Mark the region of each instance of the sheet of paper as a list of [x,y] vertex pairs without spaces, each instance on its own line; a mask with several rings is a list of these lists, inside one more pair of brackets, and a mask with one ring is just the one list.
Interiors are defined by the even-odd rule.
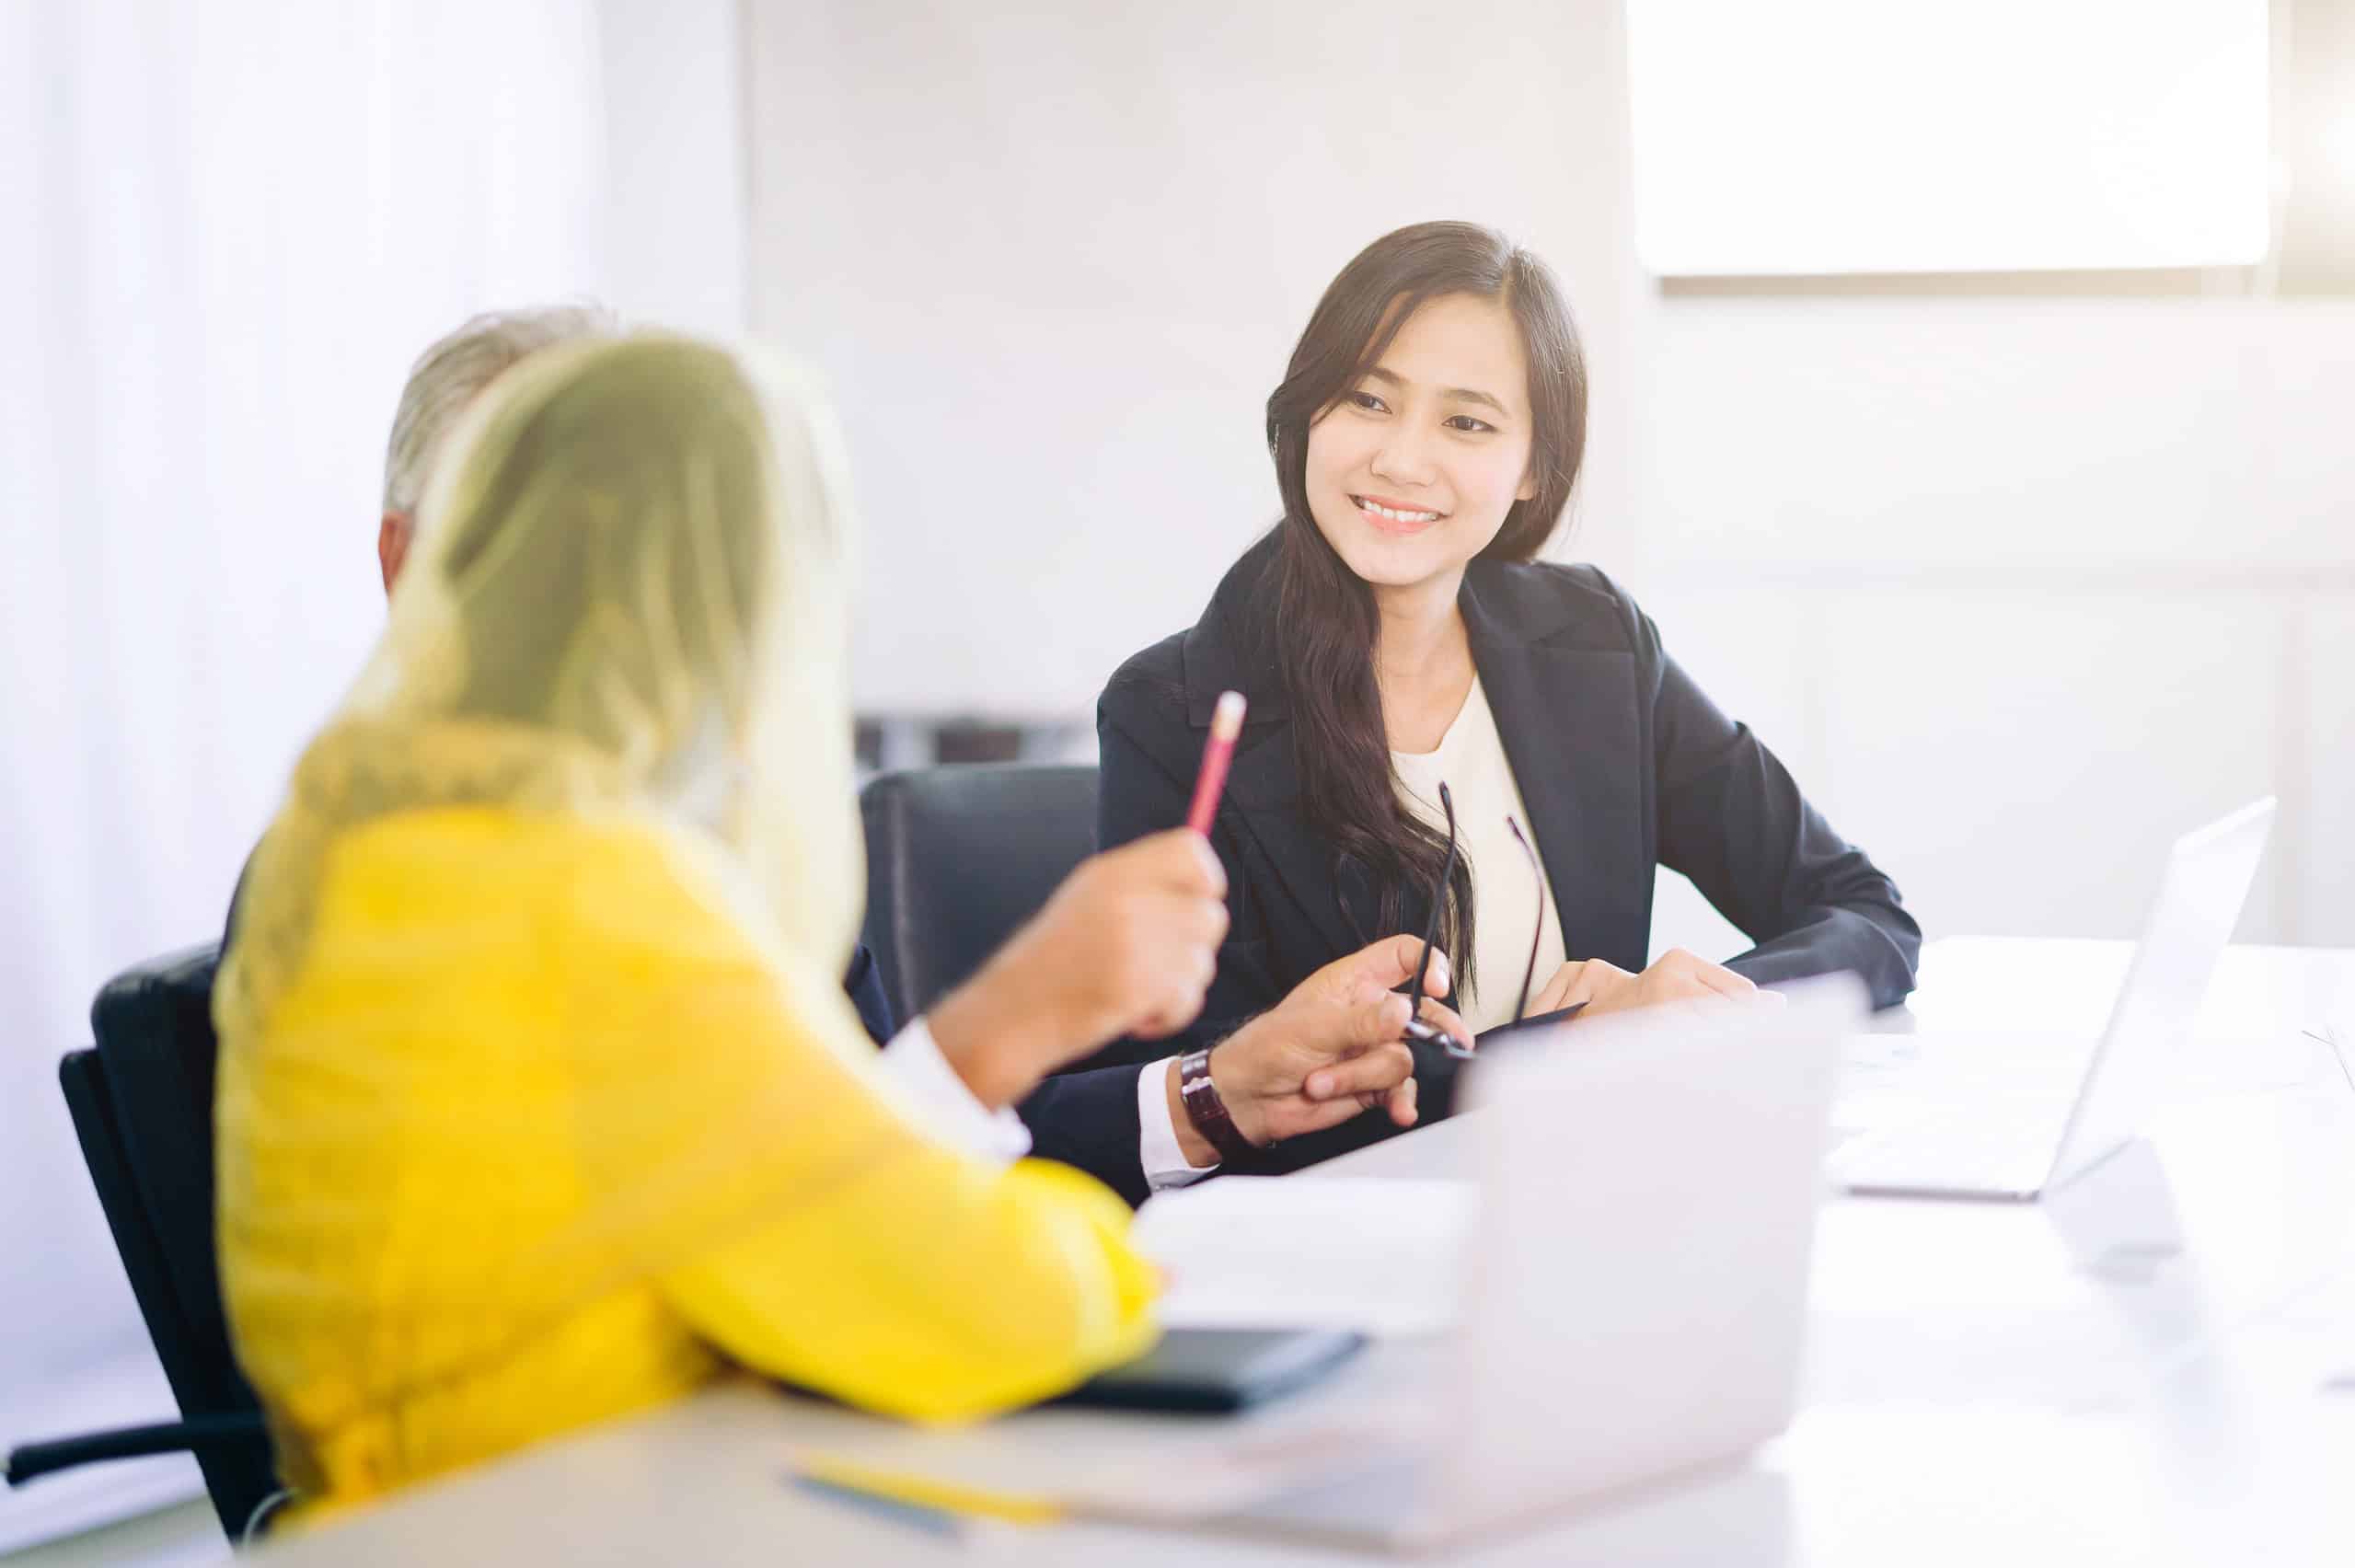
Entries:
[[1375,1336],[1405,1337],[1435,1333],[1454,1322],[1459,1312],[1463,1259],[1477,1200],[1475,1184],[1460,1181],[1296,1175],[1280,1178],[1229,1177],[1157,1195],[1141,1209],[1134,1234],[1137,1245],[1169,1276],[1160,1318],[1170,1327],[1348,1327]]

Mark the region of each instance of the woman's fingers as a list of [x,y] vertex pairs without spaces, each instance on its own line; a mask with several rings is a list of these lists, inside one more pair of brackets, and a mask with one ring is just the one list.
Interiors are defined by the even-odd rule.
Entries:
[[1573,963],[1565,963],[1558,967],[1538,990],[1530,1000],[1527,1010],[1533,1013],[1552,1012],[1568,1005],[1571,999],[1571,989],[1577,977],[1579,966]]
[[1751,981],[1722,966],[1702,959],[1689,951],[1680,948],[1670,950],[1653,964],[1652,971],[1676,983],[1666,989],[1668,995],[1743,997],[1757,989]]
[[1697,976],[1712,994],[1733,998],[1745,998],[1756,991],[1756,986],[1745,977],[1719,965],[1711,964],[1703,966]]
[[1565,972],[1574,972],[1555,1004],[1556,1008],[1584,1002],[1596,1013],[1639,1002],[1643,976],[1633,975],[1605,960],[1590,959],[1565,965]]

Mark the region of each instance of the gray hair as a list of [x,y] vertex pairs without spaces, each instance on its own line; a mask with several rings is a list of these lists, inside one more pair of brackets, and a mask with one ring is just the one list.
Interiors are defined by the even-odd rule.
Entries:
[[561,342],[618,334],[622,327],[618,317],[603,305],[584,303],[477,315],[429,346],[413,364],[399,399],[387,452],[383,501],[386,511],[414,512],[442,442],[466,407],[500,375],[534,352]]

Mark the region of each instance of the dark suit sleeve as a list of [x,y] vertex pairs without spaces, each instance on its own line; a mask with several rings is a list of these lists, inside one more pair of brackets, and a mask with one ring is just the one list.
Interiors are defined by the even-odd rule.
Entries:
[[887,1043],[897,1031],[883,987],[879,970],[869,949],[862,943],[856,945],[842,984],[868,1034],[879,1046]]
[[1683,874],[1757,945],[1726,964],[1760,985],[1845,970],[1857,974],[1868,986],[1875,1007],[1893,1006],[1911,991],[1922,935],[1890,880],[1807,803],[1785,767],[1746,726],[1729,720],[1664,651],[1651,619],[1629,605],[1635,625],[1639,667],[1649,676],[1657,772],[1659,859]]
[[1018,1113],[1033,1136],[1033,1156],[1075,1166],[1103,1182],[1135,1207],[1149,1195],[1140,1156],[1141,1129],[1137,1102],[1137,1066],[1122,1066],[1067,1073],[1047,1078],[1018,1107]]

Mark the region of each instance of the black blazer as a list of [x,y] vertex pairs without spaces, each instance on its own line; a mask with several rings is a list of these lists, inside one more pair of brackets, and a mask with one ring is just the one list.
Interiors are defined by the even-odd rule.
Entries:
[[[1876,1006],[1894,1005],[1911,989],[1921,935],[1890,881],[1807,804],[1786,769],[1746,726],[1728,720],[1664,651],[1656,627],[1612,581],[1592,567],[1473,561],[1459,594],[1473,655],[1550,880],[1569,954],[1640,971],[1647,962],[1656,867],[1681,871],[1757,945],[1726,963],[1760,985],[1846,969],[1864,979]],[[1222,689],[1241,689],[1251,704],[1212,836],[1229,879],[1230,928],[1205,1012],[1181,1043],[1120,1043],[1096,1060],[1138,1060],[1218,1037],[1276,1002],[1318,967],[1392,932],[1375,928],[1376,892],[1362,873],[1344,876],[1302,816],[1285,687],[1272,665],[1253,665],[1241,627],[1264,625],[1276,546],[1271,534],[1229,571],[1199,623],[1129,659],[1105,688],[1097,709],[1102,767],[1098,843],[1107,848],[1183,821],[1215,703]],[[1264,1169],[1294,1169],[1395,1130],[1380,1113],[1266,1151]],[[1422,1107],[1444,1115],[1453,1086],[1438,1055],[1417,1058]],[[1428,915],[1427,894],[1408,898],[1406,929],[1419,932]]]

